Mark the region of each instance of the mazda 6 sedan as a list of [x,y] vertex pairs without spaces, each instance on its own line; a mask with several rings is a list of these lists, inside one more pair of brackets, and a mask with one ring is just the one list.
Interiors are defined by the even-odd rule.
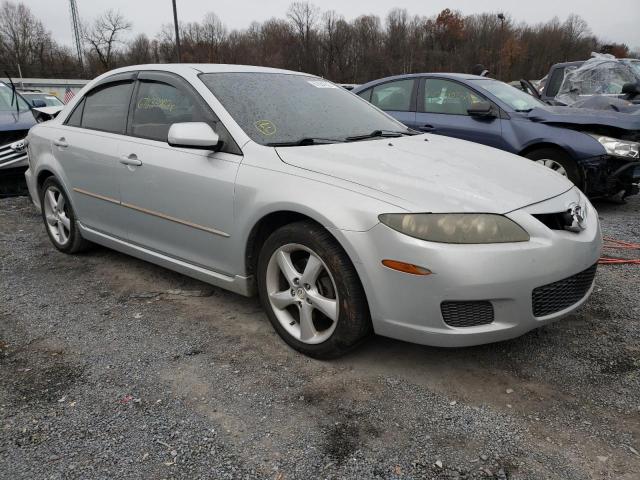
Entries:
[[506,152],[461,140],[415,132],[359,97],[321,78],[296,72],[254,67],[182,64],[133,66],[106,73],[88,84],[54,120],[34,126],[27,137],[30,165],[26,176],[32,200],[41,211],[46,232],[56,249],[73,255],[94,242],[247,296],[257,292],[274,329],[290,346],[315,358],[340,356],[373,333],[417,343],[441,346],[465,346],[508,339],[567,315],[586,301],[592,289],[601,240],[597,213],[586,198],[572,183],[552,170]]

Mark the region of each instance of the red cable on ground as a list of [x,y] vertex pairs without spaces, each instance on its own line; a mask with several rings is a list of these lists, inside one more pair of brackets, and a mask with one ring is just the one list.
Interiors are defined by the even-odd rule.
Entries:
[[[604,242],[603,249],[635,250],[640,250],[640,244],[632,242],[623,241],[610,238],[603,238]],[[640,265],[640,259],[629,259],[610,257],[601,256],[598,262],[599,264],[608,265],[631,264]]]

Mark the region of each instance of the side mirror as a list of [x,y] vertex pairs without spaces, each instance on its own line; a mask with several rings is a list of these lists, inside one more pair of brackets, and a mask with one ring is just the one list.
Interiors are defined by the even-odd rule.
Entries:
[[476,102],[471,107],[467,109],[467,113],[471,116],[478,117],[492,118],[496,116],[493,110],[492,105],[488,102]]
[[47,105],[45,101],[40,99],[35,99],[31,101],[31,104],[32,108],[42,108],[47,107]]
[[630,83],[625,83],[622,87],[621,93],[628,96],[629,98],[633,98],[638,95],[640,94],[640,82],[632,83],[634,82],[628,82]]
[[222,143],[219,138],[218,134],[207,123],[201,122],[187,122],[183,123],[175,123],[170,126],[168,133],[168,145],[176,147],[191,148],[217,151],[222,147]]

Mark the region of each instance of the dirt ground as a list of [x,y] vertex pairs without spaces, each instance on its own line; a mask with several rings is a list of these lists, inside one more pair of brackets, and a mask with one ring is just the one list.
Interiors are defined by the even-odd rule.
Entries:
[[[274,332],[256,300],[244,298],[98,246],[79,257],[60,254],[49,243],[40,218],[26,198],[0,199],[0,479],[135,478],[260,478],[281,480],[318,478],[451,479],[457,478],[638,480],[640,470],[640,266],[601,266],[597,274],[595,292],[586,306],[568,318],[508,342],[465,349],[437,349],[376,337],[345,358],[327,363],[309,359],[289,349]],[[640,198],[631,199],[626,205],[598,204],[605,235],[628,241],[640,240]]]

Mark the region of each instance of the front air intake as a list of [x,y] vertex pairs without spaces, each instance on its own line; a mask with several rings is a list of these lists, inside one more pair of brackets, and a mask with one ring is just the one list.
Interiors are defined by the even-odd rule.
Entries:
[[441,303],[441,312],[445,323],[450,326],[457,327],[470,327],[491,324],[494,320],[494,311],[492,303],[488,301],[446,301]]

